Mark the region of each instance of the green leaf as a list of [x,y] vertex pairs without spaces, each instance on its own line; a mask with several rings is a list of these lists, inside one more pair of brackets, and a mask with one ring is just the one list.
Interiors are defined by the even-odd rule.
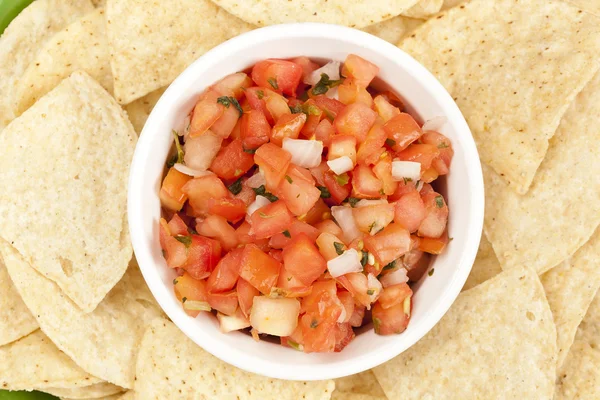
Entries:
[[177,162],[178,158],[178,156],[179,155],[175,154],[167,161],[167,167],[170,168],[174,166]]
[[177,285],[178,281],[176,277],[173,281],[173,285]]
[[333,244],[337,254],[340,255],[342,255],[344,252],[344,245],[343,243],[335,242]]
[[189,248],[192,242],[192,240],[191,236],[177,235],[179,236],[175,236],[175,239],[184,244],[186,248]]
[[385,140],[385,144],[389,146],[390,147],[392,147],[396,145],[396,141],[392,139],[389,138]]
[[404,177],[403,178],[404,183],[406,186],[408,182],[412,182],[412,178]]
[[318,116],[322,114],[322,112],[320,108],[313,104],[309,103],[310,104],[304,104],[303,109],[303,111],[307,116],[314,115]]
[[433,267],[428,273],[429,276],[432,276],[434,273],[435,269]]
[[381,324],[381,320],[377,318],[373,318],[373,324],[375,333],[379,333],[380,328]]
[[249,149],[243,148],[243,151],[246,153],[251,154],[255,154],[255,153],[257,149]]
[[274,78],[270,78],[266,81],[272,86],[273,89],[278,90],[279,88],[279,87],[276,80]]
[[330,192],[329,191],[326,187],[322,186],[317,186],[317,187],[321,192],[321,198],[330,198],[331,196]]
[[243,110],[235,97],[222,96],[217,99],[217,103],[224,105],[227,109],[231,105],[233,105],[238,111],[241,117],[242,113],[243,115]]
[[258,99],[263,99],[264,95],[264,92],[261,90],[257,90],[257,93],[256,91]]
[[367,292],[368,295],[373,295],[375,291],[373,290],[375,289],[368,289]]
[[288,175],[285,175],[285,178],[288,183],[292,184],[293,182],[292,178]]
[[58,400],[58,398],[48,394],[37,391],[30,392],[22,391],[10,391],[0,390],[0,400]]
[[187,297],[183,297],[182,299],[182,303],[185,303],[187,301]]
[[284,230],[286,231],[283,231],[283,235],[289,238],[291,238],[291,235],[289,231],[288,230]]
[[311,328],[315,329],[318,325],[318,321],[315,319],[313,319],[310,324],[310,328]]
[[368,262],[368,252],[364,250],[362,250],[361,264],[364,267]]
[[442,196],[440,195],[439,195],[435,197],[435,200],[437,208],[443,208],[444,204],[444,200]]
[[346,173],[339,175],[334,175],[334,178],[339,185],[341,186],[345,186],[349,181],[349,175]]
[[230,192],[235,195],[239,194],[242,190],[242,178],[240,178],[227,187]]
[[322,72],[319,82],[313,86],[312,90],[312,94],[315,95],[325,94],[328,90],[339,85],[343,83],[343,79],[335,80],[330,80],[328,75]]
[[263,212],[259,212],[259,216],[264,219],[269,219],[275,217],[275,215],[267,215],[267,214]]
[[303,110],[301,105],[299,104],[295,104],[297,105],[291,106],[289,108],[292,114],[296,114],[303,113]]
[[278,200],[278,197],[266,191],[265,187],[266,186],[262,185],[257,188],[253,188],[254,191],[256,195],[260,195],[267,198],[269,201],[274,202]]
[[354,208],[356,205],[360,200],[360,199],[352,197],[349,197],[347,200],[350,205]]
[[396,266],[396,260],[395,260],[391,262],[385,266],[384,266],[382,270],[390,270],[395,268]]
[[172,130],[172,135],[173,133],[175,143],[176,151],[176,163],[183,163],[184,161],[184,151],[182,147],[180,142],[178,133],[174,130]]
[[450,147],[445,143],[443,142],[439,144],[438,143],[437,148],[441,149]]

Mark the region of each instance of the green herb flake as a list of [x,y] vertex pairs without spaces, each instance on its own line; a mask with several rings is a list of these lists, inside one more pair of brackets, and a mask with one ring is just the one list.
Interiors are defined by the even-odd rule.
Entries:
[[312,94],[315,95],[325,94],[328,90],[339,85],[343,83],[343,79],[335,80],[330,80],[328,74],[322,73],[319,81],[312,89]]
[[264,95],[264,92],[261,90],[257,90],[257,93],[256,91],[258,99],[263,99]]
[[379,195],[383,195],[381,196],[385,195],[385,192],[383,188],[381,189],[380,189],[379,193],[381,194]]
[[438,150],[439,149],[442,149],[450,147],[447,145],[449,144],[447,144],[443,142],[437,145]]
[[243,110],[235,97],[222,96],[217,99],[217,103],[221,104],[227,108],[231,105],[233,105],[238,111],[241,117],[242,113],[243,115]]
[[342,255],[344,252],[344,245],[343,243],[335,242],[333,244],[337,254],[340,255]]
[[185,303],[187,301],[187,297],[183,297],[182,299],[182,303]]
[[276,79],[272,78],[269,78],[267,81],[271,86],[273,89],[278,90],[279,90],[279,87],[277,83]]
[[305,104],[303,108],[303,112],[308,116],[312,115],[316,116],[320,116],[322,113],[321,109],[315,105],[310,103],[309,104]]
[[189,248],[192,242],[192,240],[191,236],[177,235],[179,236],[175,236],[175,239],[184,244],[186,248]]
[[170,160],[169,163],[174,160],[176,162],[173,162],[171,166],[175,164],[176,163],[184,163],[184,151],[180,142],[180,139],[178,133],[174,130],[172,130],[172,132],[174,139],[176,150],[176,155],[173,156],[173,159]]
[[234,195],[235,195],[239,194],[242,190],[242,178],[237,179],[235,182],[228,186],[227,187],[230,192]]
[[249,149],[243,148],[243,151],[246,153],[251,154],[255,154],[255,153],[257,149]]
[[390,270],[395,268],[396,266],[396,260],[395,260],[391,262],[385,266],[384,266],[382,270]]
[[260,195],[267,198],[269,201],[274,202],[278,200],[278,197],[266,191],[265,187],[266,186],[262,185],[257,188],[253,188],[254,191],[256,195]]
[[283,235],[287,237],[287,238],[291,238],[291,235],[289,231],[288,230],[284,230],[286,231],[283,231]]
[[377,318],[373,318],[373,325],[375,333],[379,334],[381,324],[381,320]]
[[166,251],[164,250],[162,250],[162,254],[163,258],[166,258]]
[[407,182],[412,182],[412,178],[404,177],[403,178],[404,185],[406,185],[409,183]]
[[373,295],[375,293],[374,289],[369,289],[368,291],[367,289],[367,294],[369,295]]
[[326,187],[322,186],[317,186],[321,193],[321,198],[330,198],[331,196],[331,195],[329,191]]
[[453,237],[448,237],[450,238],[447,240],[451,241],[455,239]]
[[303,110],[300,104],[295,104],[297,105],[291,106],[289,108],[292,114],[298,114],[303,113]]
[[434,273],[435,269],[433,267],[428,273],[429,276],[432,276]]
[[274,217],[274,215],[267,215],[267,214],[263,212],[259,212],[259,216],[264,219],[269,219]]
[[435,197],[435,200],[437,208],[443,208],[444,204],[444,200],[442,196],[440,195],[439,195]]
[[349,181],[349,175],[346,173],[339,175],[334,175],[334,178],[339,185],[341,186],[345,186]]
[[293,182],[292,178],[288,175],[285,175],[285,178],[288,183],[292,184]]
[[389,138],[385,140],[385,144],[390,147],[392,147],[396,145],[396,141],[392,139]]
[[286,279],[289,281],[291,281],[292,277],[293,276],[291,276]]
[[364,250],[362,250],[361,264],[364,267],[368,262],[368,252]]
[[300,351],[302,351],[300,344],[292,340],[288,339],[287,342],[288,345],[295,350]]
[[317,328],[318,324],[318,321],[315,319],[313,319],[310,324],[310,328],[314,329]]
[[195,230],[189,227],[187,227],[187,230],[190,235],[198,235],[198,232]]
[[326,116],[330,122],[334,122],[332,121],[336,118],[335,117],[329,110],[325,109],[324,112]]
[[350,205],[354,208],[356,205],[360,200],[360,199],[352,197],[349,197],[347,200]]
[[178,158],[178,154],[174,154],[167,162],[167,167],[170,168],[174,166],[177,162]]
[[177,285],[178,281],[176,277],[173,281],[173,285]]

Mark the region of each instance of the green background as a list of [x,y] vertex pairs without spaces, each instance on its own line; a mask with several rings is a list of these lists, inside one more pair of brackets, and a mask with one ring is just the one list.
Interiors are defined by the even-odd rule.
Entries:
[[[0,33],[2,33],[13,19],[28,5],[33,1],[31,0],[0,0]],[[56,397],[44,393],[36,392],[11,392],[0,390],[0,400],[57,400]]]

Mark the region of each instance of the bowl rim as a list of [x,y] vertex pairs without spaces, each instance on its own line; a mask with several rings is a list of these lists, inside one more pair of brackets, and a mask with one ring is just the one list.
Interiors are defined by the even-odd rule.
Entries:
[[[207,52],[192,63],[170,84],[157,103],[148,118],[139,138],[131,164],[128,186],[128,218],[130,234],[134,252],[147,285],[161,308],[182,332],[203,349],[227,363],[246,371],[277,379],[298,380],[314,380],[333,379],[358,373],[375,367],[395,357],[415,344],[429,332],[442,318],[456,299],[468,277],[474,262],[483,228],[484,206],[484,194],[483,177],[478,153],[468,125],[454,100],[441,84],[425,67],[399,48],[375,36],[353,28],[322,23],[289,23],[259,28],[242,34],[219,45]],[[135,180],[144,172],[141,165],[152,151],[149,136],[146,132],[156,118],[159,110],[165,108],[185,90],[186,82],[197,77],[197,69],[210,58],[222,59],[234,53],[236,49],[269,40],[274,37],[279,40],[287,38],[328,39],[341,40],[361,46],[368,42],[370,49],[380,53],[393,54],[397,63],[405,66],[426,90],[431,97],[439,97],[439,102],[450,108],[453,116],[447,115],[449,123],[453,124],[458,132],[464,132],[466,141],[461,142],[469,169],[469,194],[473,207],[469,210],[470,224],[466,233],[467,237],[460,261],[453,279],[447,283],[441,299],[414,333],[411,340],[398,340],[394,345],[386,347],[386,351],[373,352],[361,355],[348,362],[322,366],[306,366],[282,365],[273,360],[259,360],[245,361],[240,355],[244,352],[202,345],[193,338],[187,322],[174,313],[167,301],[158,294],[163,282],[150,275],[149,268],[156,268],[142,242],[143,236],[138,222],[141,212],[138,205],[142,195],[135,190]]]

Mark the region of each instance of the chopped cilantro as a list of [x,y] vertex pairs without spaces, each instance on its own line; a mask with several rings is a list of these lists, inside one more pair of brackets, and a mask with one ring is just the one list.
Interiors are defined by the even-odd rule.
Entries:
[[302,106],[299,104],[295,104],[297,105],[291,106],[289,108],[292,114],[296,114],[303,113]]
[[368,295],[373,295],[375,291],[373,290],[375,289],[368,289],[367,292]]
[[392,147],[396,145],[396,141],[392,139],[389,138],[385,140],[385,144],[389,146],[390,147]]
[[274,217],[274,215],[267,215],[267,214],[263,212],[259,212],[259,216],[264,219],[269,219]]
[[292,178],[288,175],[285,175],[285,178],[288,183],[292,184],[293,182]]
[[395,260],[391,262],[385,266],[384,266],[382,270],[390,270],[395,268],[396,266],[396,260]]
[[189,227],[187,227],[187,230],[190,235],[198,235],[198,232],[195,230]]
[[368,252],[364,250],[362,250],[361,264],[363,267],[367,264],[368,260]]
[[167,251],[163,250],[162,251],[163,258],[166,258],[166,252]]
[[327,118],[328,118],[332,123],[335,118],[335,117],[329,110],[325,109],[324,112]]
[[337,254],[340,255],[342,255],[344,251],[344,245],[343,243],[335,242],[333,244]]
[[292,340],[288,339],[287,340],[287,344],[292,348],[295,350],[300,351],[304,350],[302,349],[300,344]]
[[429,276],[432,276],[434,273],[435,269],[433,267],[428,273]]
[[381,322],[381,320],[377,318],[373,318],[373,325],[375,333],[379,333]]
[[407,185],[408,182],[412,182],[412,178],[404,177],[403,178],[404,185]]
[[329,191],[326,187],[322,186],[317,186],[317,187],[321,192],[321,198],[330,198],[331,196],[330,192]]
[[435,200],[437,208],[443,208],[444,204],[443,196],[439,195],[435,197]]
[[183,297],[182,299],[182,303],[185,303],[187,301],[187,297]]
[[339,85],[343,82],[343,79],[335,80],[330,80],[328,74],[322,73],[319,81],[312,89],[312,94],[315,95],[325,94],[328,90]]
[[171,130],[174,137],[175,144],[176,150],[176,154],[169,160],[168,164],[170,164],[169,167],[171,167],[176,163],[183,163],[184,161],[184,151],[180,142],[179,136],[177,132],[175,130]]
[[334,178],[339,185],[341,186],[345,186],[349,181],[349,175],[346,173],[339,175],[334,175]]
[[310,324],[310,328],[314,329],[317,328],[318,324],[318,321],[315,319],[313,319]]
[[382,189],[381,188],[379,192],[382,196],[385,195],[385,192],[383,188]]
[[305,104],[303,108],[303,112],[308,116],[313,115],[320,116],[322,113],[321,109],[315,105],[310,103],[309,104]]
[[243,148],[243,151],[246,153],[251,154],[255,154],[255,153],[257,149],[249,149]]
[[292,277],[293,276],[291,276],[286,279],[289,281],[291,281]]
[[174,166],[177,162],[178,158],[178,154],[174,154],[167,162],[167,167],[170,168]]
[[224,105],[227,109],[231,105],[233,105],[238,111],[240,115],[240,117],[243,113],[243,111],[239,103],[235,97],[222,96],[217,99],[217,103]]
[[439,144],[438,143],[437,148],[441,149],[450,147],[445,143],[443,142]]
[[278,84],[277,83],[276,79],[272,78],[269,78],[267,81],[271,86],[273,89],[278,90],[279,88]]
[[173,284],[176,285],[177,285],[178,281],[176,277],[173,281]]
[[177,235],[179,236],[175,236],[175,239],[184,244],[186,248],[189,248],[192,242],[191,236]]
[[257,90],[257,93],[256,91],[258,99],[263,99],[264,95],[264,92],[261,90]]
[[451,241],[455,239],[453,237],[448,237],[450,238],[447,240]]
[[291,238],[291,235],[289,231],[288,230],[284,230],[286,231],[283,231],[283,235],[289,238]]
[[266,186],[262,185],[261,186],[257,188],[253,188],[254,191],[256,195],[260,195],[267,198],[269,201],[274,202],[278,200],[278,197],[266,191],[265,187]]
[[352,197],[349,197],[347,200],[350,205],[354,208],[356,205],[360,200],[360,199]]
[[240,178],[227,187],[230,192],[235,195],[239,194],[242,190],[242,178]]

